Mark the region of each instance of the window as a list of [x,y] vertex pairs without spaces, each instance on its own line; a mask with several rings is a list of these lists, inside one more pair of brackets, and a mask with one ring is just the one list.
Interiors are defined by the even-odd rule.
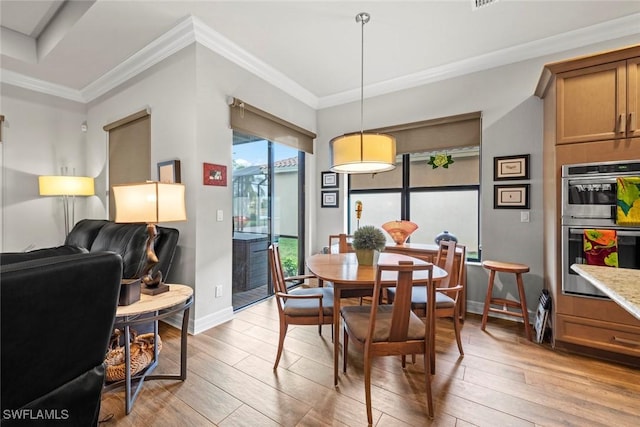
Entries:
[[[415,222],[420,227],[411,236],[410,241],[431,244],[439,233],[446,231],[456,236],[459,242],[467,247],[468,259],[480,260],[479,228],[480,136],[481,125],[479,112],[464,115],[376,130],[393,134],[397,140],[398,153],[396,170],[373,175],[349,175],[349,232],[353,231],[360,225],[379,225],[391,220],[405,219]],[[433,167],[431,159],[440,154],[450,156],[453,161],[448,167]],[[362,201],[363,212],[359,225],[355,215],[355,201]]]

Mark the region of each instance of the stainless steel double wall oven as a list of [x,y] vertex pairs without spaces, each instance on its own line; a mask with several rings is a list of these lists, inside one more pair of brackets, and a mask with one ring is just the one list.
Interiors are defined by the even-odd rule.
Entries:
[[590,229],[611,229],[617,231],[618,263],[620,268],[640,269],[640,227],[619,226],[616,221],[617,189],[617,178],[625,176],[640,176],[640,159],[639,161],[594,163],[567,165],[562,166],[562,268],[563,272],[562,289],[564,293],[587,297],[607,298],[604,294],[571,270],[570,266],[575,263],[581,264],[586,262],[583,247],[584,231]]

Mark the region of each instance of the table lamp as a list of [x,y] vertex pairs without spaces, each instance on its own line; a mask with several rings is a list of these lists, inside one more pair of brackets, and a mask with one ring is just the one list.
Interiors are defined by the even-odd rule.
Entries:
[[[60,176],[39,176],[39,194],[42,196],[61,196],[63,201],[65,236],[69,234],[69,228],[75,224],[75,196],[91,196],[95,194],[94,187],[94,177],[70,176],[62,175]],[[71,200],[71,208],[69,205]]]
[[168,291],[169,287],[162,282],[162,272],[158,271],[153,275],[152,268],[159,262],[154,250],[154,241],[157,234],[156,224],[160,222],[186,221],[185,196],[185,186],[181,184],[173,184],[148,181],[150,182],[114,185],[113,190],[115,205],[115,223],[147,223],[146,262],[144,269],[145,273],[141,278],[143,286],[140,292],[150,295],[154,295]]

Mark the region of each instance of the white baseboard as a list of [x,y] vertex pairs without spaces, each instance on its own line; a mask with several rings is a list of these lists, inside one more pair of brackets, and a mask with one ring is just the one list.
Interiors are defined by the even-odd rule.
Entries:
[[[198,334],[218,325],[233,319],[233,309],[231,306],[220,311],[199,319],[189,319],[188,333],[192,335]],[[181,329],[182,323],[182,314],[177,314],[162,320],[166,323],[178,329]]]

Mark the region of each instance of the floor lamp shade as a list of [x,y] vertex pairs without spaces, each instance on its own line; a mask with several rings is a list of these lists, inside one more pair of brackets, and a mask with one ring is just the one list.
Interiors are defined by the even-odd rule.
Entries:
[[181,184],[174,184],[153,182],[113,185],[113,191],[116,211],[115,218],[115,223],[151,223],[181,221],[186,221],[185,194],[185,186]]
[[39,176],[38,180],[39,186],[39,194],[42,196],[62,196],[63,207],[65,235],[69,234],[70,227],[74,226],[75,222],[75,196],[92,196],[95,194],[94,183],[94,178],[90,177],[61,175],[59,176]]
[[396,142],[394,137],[384,134],[357,132],[333,138],[330,142],[330,151],[331,165],[330,169],[335,172],[344,173],[373,173],[389,171],[395,168],[396,156]]
[[69,176],[39,176],[39,194],[42,196],[91,196],[95,194],[94,187],[94,179],[91,177]]

